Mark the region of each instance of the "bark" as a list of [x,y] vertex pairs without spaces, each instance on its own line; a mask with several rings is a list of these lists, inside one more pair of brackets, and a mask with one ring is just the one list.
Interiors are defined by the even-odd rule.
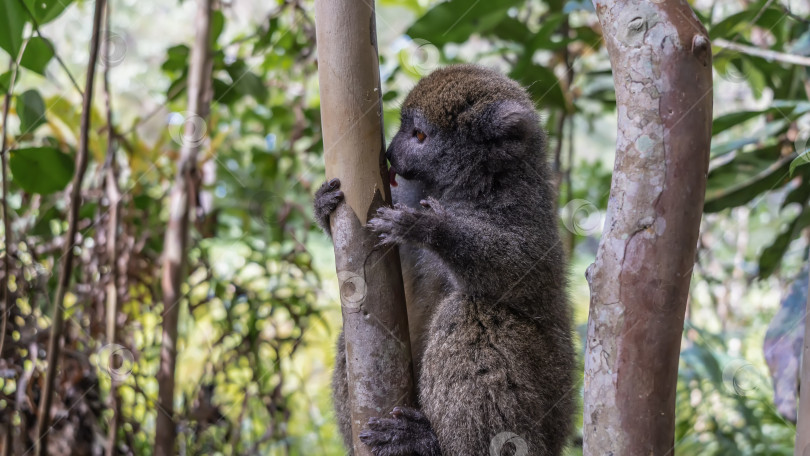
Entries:
[[371,455],[369,449],[358,440],[358,434],[370,418],[384,415],[396,405],[413,404],[415,400],[412,361],[399,256],[397,249],[374,249],[377,239],[364,226],[380,206],[392,202],[384,153],[381,100],[374,9],[374,3],[349,0],[317,0],[315,4],[321,107],[327,178],[339,177],[345,198],[331,218],[337,272],[340,285],[354,447],[354,455]]
[[64,299],[70,284],[73,267],[73,250],[75,245],[81,204],[81,194],[83,179],[86,171],[88,158],[88,142],[96,64],[99,51],[101,21],[105,6],[106,0],[97,0],[95,6],[85,88],[83,95],[83,103],[80,124],[80,137],[76,160],[75,173],[69,201],[68,229],[65,235],[60,274],[53,306],[53,315],[47,353],[47,367],[38,410],[37,433],[34,456],[43,456],[47,454],[47,435],[50,429],[50,413],[58,361],[60,357],[60,345],[64,323]]
[[211,19],[213,0],[199,0],[195,21],[196,33],[190,62],[188,84],[187,118],[184,125],[184,134],[175,179],[169,195],[169,217],[164,239],[164,250],[162,260],[162,290],[163,314],[160,365],[157,376],[158,384],[158,405],[155,440],[155,456],[171,456],[175,455],[176,425],[174,418],[175,371],[177,351],[177,331],[180,301],[183,297],[181,289],[186,273],[186,256],[191,208],[195,203],[199,180],[198,155],[203,140],[199,136],[200,120],[206,120],[210,109],[211,64],[210,47]]
[[712,116],[712,85],[711,48],[706,32],[685,0],[656,1],[624,0],[594,0],[612,64],[616,92],[618,119],[617,151],[605,229],[594,264],[585,273],[592,288],[585,365],[584,420],[584,455],[670,455],[674,444],[674,411],[679,352],[686,302],[694,263],[707,176]]

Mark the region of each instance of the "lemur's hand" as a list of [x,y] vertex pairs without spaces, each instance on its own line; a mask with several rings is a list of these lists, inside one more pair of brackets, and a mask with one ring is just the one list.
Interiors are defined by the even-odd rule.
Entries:
[[344,198],[343,192],[339,190],[340,182],[336,177],[326,182],[316,191],[314,201],[314,213],[315,219],[318,224],[327,234],[331,236],[331,232],[329,220],[329,216],[337,207],[337,206]]
[[385,246],[408,243],[428,243],[441,222],[442,212],[435,210],[440,207],[434,199],[420,201],[427,210],[416,209],[397,203],[393,208],[383,207],[378,210],[375,218],[368,222],[367,227],[379,236],[379,246]]

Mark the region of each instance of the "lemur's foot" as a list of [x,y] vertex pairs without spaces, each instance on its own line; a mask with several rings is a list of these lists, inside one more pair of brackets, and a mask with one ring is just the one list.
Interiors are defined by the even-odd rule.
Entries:
[[392,418],[371,418],[366,427],[359,435],[360,440],[371,448],[372,452],[375,456],[407,456],[411,455],[424,456],[440,456],[441,452],[436,436],[426,416],[419,410],[407,407],[395,407],[390,414]]

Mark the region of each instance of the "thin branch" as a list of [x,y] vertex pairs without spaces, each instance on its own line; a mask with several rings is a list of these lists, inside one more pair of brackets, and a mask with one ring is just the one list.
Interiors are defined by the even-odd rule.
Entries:
[[[566,105],[560,112],[560,116],[557,123],[556,129],[556,134],[557,142],[555,146],[553,168],[555,189],[558,193],[563,179],[562,168],[562,155],[564,128],[568,115],[568,110]],[[570,54],[567,43],[562,49],[562,60],[566,67],[566,83],[565,91],[570,92],[570,86],[573,79],[573,72],[570,60]],[[567,15],[561,25],[561,33],[566,40],[568,36],[570,27]]]
[[784,5],[780,4],[779,6],[780,6],[784,13],[793,19],[799,22],[806,24],[810,24],[810,19],[805,18],[798,15],[792,12],[791,9]]
[[[103,90],[106,108],[107,133],[108,137],[105,165],[105,186],[109,209],[106,245],[108,266],[110,271],[110,275],[106,288],[106,308],[107,344],[115,344],[117,339],[116,331],[117,327],[116,321],[118,313],[119,303],[118,283],[119,279],[118,258],[118,227],[120,222],[121,192],[118,181],[118,171],[115,157],[116,153],[116,136],[112,118],[113,114],[109,79],[109,74],[111,70],[110,55],[111,6],[107,3],[106,8],[104,33],[105,31],[104,48],[105,54],[103,76]],[[109,424],[106,448],[106,456],[113,456],[117,454],[116,445],[118,430],[121,420],[121,403],[119,393],[119,387],[120,379],[115,376],[110,376],[111,381],[108,402],[113,414]]]
[[95,69],[99,51],[101,21],[106,0],[96,0],[86,80],[81,118],[79,147],[76,156],[76,169],[69,202],[70,206],[67,232],[65,236],[61,272],[53,305],[52,329],[49,340],[47,355],[47,368],[38,413],[37,432],[38,438],[36,442],[34,456],[43,456],[47,454],[47,436],[49,429],[51,404],[60,351],[60,343],[64,322],[64,298],[70,284],[73,266],[73,249],[78,227],[82,185],[88,162],[88,143],[91,118],[93,87],[95,78]]
[[722,39],[716,39],[711,43],[715,46],[725,49],[738,52],[749,55],[763,58],[767,60],[810,67],[810,57],[803,56],[776,51],[768,49],[764,49],[748,45],[740,44]]
[[4,266],[4,275],[0,285],[3,291],[3,308],[2,323],[0,323],[0,357],[2,357],[8,321],[8,317],[11,307],[11,295],[8,284],[11,273],[11,257],[13,253],[13,240],[8,205],[8,174],[7,169],[8,153],[8,143],[7,134],[8,118],[13,91],[20,62],[28,41],[27,39],[21,46],[16,59],[12,63],[11,73],[4,101],[2,124],[2,146],[0,150],[0,163],[2,179],[2,205],[5,253],[3,260]]

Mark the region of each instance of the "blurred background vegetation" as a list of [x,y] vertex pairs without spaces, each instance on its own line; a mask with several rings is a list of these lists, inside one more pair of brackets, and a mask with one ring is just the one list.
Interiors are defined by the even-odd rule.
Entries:
[[[200,127],[202,178],[180,318],[176,402],[181,454],[343,455],[329,397],[333,344],[341,323],[331,243],[312,223],[310,196],[324,178],[312,0],[222,1],[214,17],[214,94],[210,120]],[[810,133],[808,62],[810,54],[810,3],[796,0],[697,0],[690,2],[714,41],[715,113],[709,185],[684,334],[678,389],[676,453],[708,455],[793,454],[796,376],[807,286],[810,167],[803,167]],[[155,426],[161,311],[159,269],[168,198],[185,120],[185,88],[194,24],[194,2],[112,1],[109,52],[98,69],[108,74],[112,125],[107,124],[104,84],[97,84],[90,139],[90,165],[84,184],[73,283],[66,301],[65,340],[49,447],[55,455],[100,455],[111,411],[107,401],[112,377],[120,379],[122,423],[115,443],[119,454],[150,455]],[[608,196],[614,150],[616,106],[609,62],[592,4],[586,0],[490,0],[484,1],[378,0],[377,19],[386,131],[391,134],[398,125],[398,105],[418,78],[438,66],[456,62],[476,62],[500,69],[527,86],[544,118],[559,193],[560,225],[571,253],[572,294],[580,336],[586,329],[589,295],[583,272],[595,257]],[[15,448],[28,449],[32,443],[63,237],[67,224],[67,197],[78,139],[81,87],[86,72],[93,5],[89,0],[0,0],[0,61],[0,90],[12,93],[6,132],[10,151],[9,210],[12,243],[9,288],[14,297],[0,360],[0,421],[15,428]],[[107,256],[109,203],[103,188],[107,141],[111,134],[123,197],[115,266]],[[115,320],[120,339],[113,346],[105,343],[105,291],[115,277],[122,304]],[[21,66],[15,85],[8,88],[17,56]],[[574,439],[569,454],[581,454],[581,439]]]

